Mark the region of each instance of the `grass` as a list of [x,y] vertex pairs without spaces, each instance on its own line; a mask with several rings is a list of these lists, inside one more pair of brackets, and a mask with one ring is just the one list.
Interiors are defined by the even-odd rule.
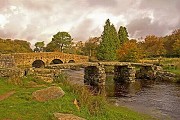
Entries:
[[[123,107],[117,107],[110,104],[106,101],[105,97],[99,96],[94,96],[84,87],[76,85],[71,84],[66,81],[64,76],[61,76],[61,79],[57,79],[55,84],[53,85],[59,86],[65,91],[65,95],[61,98],[55,100],[51,100],[46,102],[41,102],[35,101],[32,97],[32,93],[37,90],[40,89],[45,88],[45,86],[37,87],[36,88],[26,87],[28,85],[28,81],[37,81],[32,78],[32,76],[30,77],[24,78],[21,85],[13,85],[7,82],[7,79],[1,78],[0,79],[0,95],[12,90],[14,90],[17,92],[15,94],[4,100],[0,101],[0,119],[23,120],[53,120],[53,113],[57,112],[66,113],[71,113],[78,116],[85,118],[88,120],[139,120],[152,119],[150,116],[141,114],[138,113]],[[73,103],[74,99],[75,99],[79,100],[80,106],[80,112]],[[47,87],[52,85],[41,82],[37,84],[43,84]]]

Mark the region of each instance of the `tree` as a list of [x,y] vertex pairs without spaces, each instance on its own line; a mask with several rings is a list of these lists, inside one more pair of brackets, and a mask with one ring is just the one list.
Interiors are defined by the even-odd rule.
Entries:
[[89,38],[89,40],[85,42],[85,44],[83,48],[84,55],[86,55],[90,57],[95,57],[96,59],[97,53],[97,49],[99,44],[100,38],[101,37],[92,37],[94,38]]
[[23,53],[32,52],[32,49],[30,47],[30,43],[26,41],[22,40],[17,40],[5,39],[1,39],[0,37],[0,53],[6,54],[9,53]]
[[176,40],[180,40],[180,29],[176,29],[178,30],[174,30],[171,35],[167,36],[166,36],[162,39],[164,39],[164,46],[166,50],[167,54],[166,52],[166,56],[171,57],[178,56],[177,52],[174,47],[174,44],[178,44],[175,42],[179,42]]
[[118,39],[116,29],[115,30],[114,25],[111,25],[109,18],[105,23],[104,30],[101,36],[102,40],[101,39],[100,44],[98,48],[97,57],[100,60],[108,60],[106,61],[116,60],[116,53],[117,43]]
[[180,57],[180,39],[177,39],[173,45],[173,49],[175,56]]
[[54,50],[58,50],[57,49],[61,52],[65,52],[63,51],[68,48],[71,44],[72,43],[72,39],[70,34],[66,32],[58,32],[57,34],[53,35],[52,41],[49,43],[51,47],[52,45],[54,48]]
[[120,26],[118,33],[118,37],[120,42],[120,44],[122,44],[128,41],[129,40],[128,37],[129,37],[128,34],[126,27]]
[[117,56],[119,61],[133,62],[137,62],[139,59],[143,57],[142,51],[138,46],[137,42],[135,40],[131,40],[129,41],[128,41],[123,44],[122,45],[117,51]]
[[40,42],[36,42],[35,45],[36,48],[33,50],[36,52],[42,52],[44,48],[44,44],[45,46],[44,41]]
[[166,52],[165,47],[164,49],[164,45],[163,38],[161,37],[157,37],[153,35],[148,35],[150,36],[146,36],[143,48],[144,49],[146,54],[148,57],[152,57],[163,56]]

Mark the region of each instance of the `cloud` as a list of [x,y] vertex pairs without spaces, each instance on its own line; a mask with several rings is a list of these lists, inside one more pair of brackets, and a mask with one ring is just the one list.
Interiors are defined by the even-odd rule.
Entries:
[[110,18],[111,22],[115,25],[117,29],[122,25],[127,27],[131,37],[139,38],[139,37],[148,35],[149,34],[154,34],[160,36],[165,35],[171,32],[171,31],[180,27],[180,18],[179,14],[180,8],[180,1],[178,0],[128,0],[70,0],[66,1],[62,0],[23,0],[0,0],[0,13],[6,21],[4,22],[0,22],[0,26],[4,25],[0,29],[0,37],[3,38],[20,39],[24,39],[29,41],[33,44],[37,41],[43,40],[46,43],[50,42],[53,35],[60,31],[66,31],[70,33],[72,37],[76,40],[81,40],[85,41],[91,36],[100,36],[102,33],[104,24],[106,19]]
[[144,37],[148,35],[152,35],[152,34],[154,35],[163,36],[169,31],[168,27],[167,27],[162,24],[159,23],[161,22],[154,21],[156,22],[152,22],[152,19],[147,17],[145,18],[141,18],[133,20],[130,24],[127,25],[128,30],[131,37],[135,38],[140,37]]
[[131,37],[137,38],[140,37],[144,37],[147,35],[153,34],[159,36],[164,36],[170,33],[175,29],[176,29],[180,27],[180,22],[179,9],[178,5],[180,5],[180,1],[178,0],[170,1],[172,0],[165,0],[167,1],[161,0],[142,0],[139,5],[138,10],[143,12],[140,14],[141,16],[138,15],[131,20],[127,26],[128,29]]

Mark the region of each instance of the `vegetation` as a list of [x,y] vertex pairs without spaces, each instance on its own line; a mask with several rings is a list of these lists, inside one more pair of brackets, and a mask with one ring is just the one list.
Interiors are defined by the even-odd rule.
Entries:
[[129,40],[128,37],[129,37],[128,34],[126,27],[120,26],[118,33],[118,37],[121,45],[128,41]]
[[65,52],[63,51],[67,50],[67,48],[71,45],[72,41],[71,35],[69,33],[65,32],[58,32],[57,34],[53,35],[52,41],[47,45],[46,50],[47,51],[56,51],[56,50],[61,52]]
[[117,56],[119,60],[120,61],[135,62],[136,62],[141,58],[143,57],[142,52],[143,51],[139,48],[137,43],[135,42],[137,41],[131,40],[127,42],[126,42],[123,44],[122,45],[117,51]]
[[43,50],[45,45],[44,42],[44,41],[40,42],[36,42],[35,44],[35,47],[34,52],[43,52],[45,50]]
[[[19,86],[12,85],[7,83],[6,79],[2,78],[0,80],[0,84],[1,88],[0,91],[0,95],[12,90],[16,91],[16,93],[8,98],[0,102],[0,119],[9,119],[16,120],[18,119],[27,120],[31,119],[36,120],[49,120],[53,119],[53,113],[58,112],[65,113],[69,113],[85,118],[89,120],[105,120],[109,119],[118,120],[125,119],[130,120],[134,119],[135,120],[152,119],[151,117],[134,112],[126,108],[122,107],[116,107],[107,103],[104,97],[100,96],[94,96],[85,88],[77,85],[73,85],[67,82],[61,74],[61,79],[55,81],[58,83],[54,83],[54,85],[59,86],[65,91],[65,95],[61,98],[55,100],[51,100],[46,102],[39,102],[35,101],[32,97],[32,93],[36,90],[44,88],[48,86],[50,86],[50,84],[46,84],[41,82],[36,84],[40,85],[36,87],[32,86],[33,87],[29,86],[30,81],[34,81],[32,82],[38,81],[31,77],[25,78],[22,80],[22,84]],[[79,111],[73,103],[74,99],[77,99],[79,102],[80,109]]]
[[22,40],[17,40],[5,39],[1,39],[0,37],[0,53],[6,54],[11,53],[21,53],[25,52],[24,53],[28,52],[32,52],[32,49],[30,47],[30,43],[26,41]]
[[100,42],[100,44],[98,48],[97,55],[98,59],[101,60],[105,60],[109,61],[116,60],[116,50],[120,43],[119,42],[116,30],[113,24],[111,24],[109,19],[108,19],[105,24],[104,29],[104,30],[101,37],[103,39]]

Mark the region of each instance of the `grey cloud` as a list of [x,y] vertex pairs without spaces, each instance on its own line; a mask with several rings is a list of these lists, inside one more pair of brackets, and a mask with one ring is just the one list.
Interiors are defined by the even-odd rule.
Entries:
[[70,30],[70,34],[71,32],[72,36],[75,36],[75,39],[78,40],[83,40],[83,41],[88,39],[89,36],[92,31],[91,32],[93,25],[93,21],[90,19],[87,19],[83,20],[83,21],[78,24],[80,25],[72,26],[74,27]]
[[164,25],[165,24],[160,24],[160,22],[152,22],[150,18],[146,17],[147,18],[141,18],[133,20],[130,24],[127,25],[128,33],[129,31],[130,36],[134,38],[144,37],[148,35],[152,35],[153,34],[158,36],[162,36],[166,35],[167,32],[169,32],[169,28]]

